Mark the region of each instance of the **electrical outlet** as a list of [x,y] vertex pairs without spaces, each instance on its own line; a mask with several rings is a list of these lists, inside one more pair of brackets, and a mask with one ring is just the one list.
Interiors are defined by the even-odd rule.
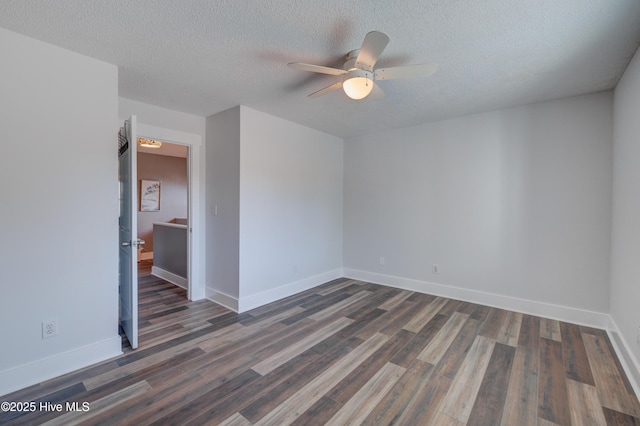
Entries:
[[437,264],[433,264],[432,269],[432,273],[435,274],[439,274],[439,265]]
[[46,320],[42,322],[42,338],[49,338],[57,335],[58,333],[58,323],[57,319],[49,319],[51,320]]

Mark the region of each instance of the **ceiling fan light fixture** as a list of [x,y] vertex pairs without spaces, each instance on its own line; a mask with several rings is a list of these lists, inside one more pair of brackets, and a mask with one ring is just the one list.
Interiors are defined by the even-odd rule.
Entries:
[[364,99],[369,96],[373,99],[382,99],[386,95],[374,81],[383,80],[404,79],[431,75],[436,72],[437,68],[436,64],[422,64],[408,65],[386,68],[375,68],[378,59],[389,42],[389,36],[379,31],[372,31],[367,33],[360,49],[351,50],[347,55],[342,69],[318,65],[294,62],[288,64],[289,67],[300,70],[335,76],[342,76],[341,80],[308,95],[309,98],[316,98],[341,88],[349,98],[356,100]]
[[150,139],[142,138],[138,138],[138,143],[141,147],[150,148],[159,148],[162,146],[162,142]]
[[343,90],[348,97],[355,100],[359,100],[368,96],[373,89],[373,74],[365,70],[357,69],[349,72],[345,77],[343,84]]

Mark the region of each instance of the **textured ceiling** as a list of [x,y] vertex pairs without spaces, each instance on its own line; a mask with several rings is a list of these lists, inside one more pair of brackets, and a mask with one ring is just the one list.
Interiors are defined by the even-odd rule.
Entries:
[[[1,0],[0,5],[0,26],[119,66],[119,96],[202,116],[207,116],[241,104],[339,136],[346,137],[511,106],[613,88],[640,44],[640,0],[401,0],[397,1],[279,0],[138,0]],[[366,33],[376,29],[389,35],[390,40],[377,65],[382,67],[429,62],[438,63],[439,72],[428,78],[379,82],[387,97],[383,100],[352,101],[339,90],[313,100],[306,96],[340,78],[288,69],[287,62],[301,62],[340,67],[340,58],[350,50],[359,48]]]

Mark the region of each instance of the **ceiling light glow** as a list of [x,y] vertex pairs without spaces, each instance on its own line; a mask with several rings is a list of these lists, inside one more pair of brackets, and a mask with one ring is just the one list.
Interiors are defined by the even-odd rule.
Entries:
[[346,95],[352,99],[357,100],[363,99],[370,94],[373,89],[373,77],[372,73],[364,70],[357,69],[350,72],[346,75],[343,84],[343,89]]
[[159,148],[162,146],[162,142],[150,139],[142,138],[138,138],[138,143],[141,147],[150,148]]

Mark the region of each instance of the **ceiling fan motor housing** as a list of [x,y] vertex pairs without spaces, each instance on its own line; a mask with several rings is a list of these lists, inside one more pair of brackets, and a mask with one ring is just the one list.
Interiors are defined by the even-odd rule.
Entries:
[[355,64],[360,51],[360,49],[356,49],[351,51],[346,55],[346,59],[344,65],[343,64],[343,69],[348,71],[356,68]]

